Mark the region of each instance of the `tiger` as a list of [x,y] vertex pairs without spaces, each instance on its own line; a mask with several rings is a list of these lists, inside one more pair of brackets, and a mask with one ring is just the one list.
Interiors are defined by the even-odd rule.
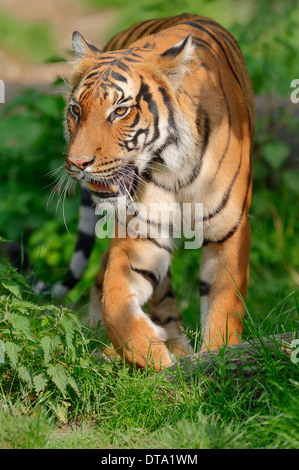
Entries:
[[[187,13],[179,16],[141,21],[113,37],[102,50],[89,42],[76,30],[71,38],[74,57],[70,79],[71,88],[65,111],[65,130],[68,143],[65,166],[70,178],[80,183],[99,211],[108,205],[116,207],[121,199],[134,210],[120,220],[118,212],[114,211],[114,235],[92,290],[91,310],[95,316],[101,316],[114,349],[127,363],[143,369],[150,365],[159,371],[169,367],[176,358],[193,352],[182,327],[182,317],[176,305],[170,270],[174,247],[171,224],[166,224],[169,236],[164,236],[164,223],[170,217],[169,208],[191,206],[193,230],[202,229],[199,291],[202,335],[201,352],[240,342],[248,287],[251,232],[248,218],[252,192],[252,159],[255,123],[254,95],[248,71],[238,43],[226,29],[212,19]],[[194,211],[197,203],[203,204],[201,216]],[[153,204],[162,210],[157,214],[150,210]],[[151,226],[158,229],[153,237],[150,231]],[[143,308],[148,303],[148,314]]]

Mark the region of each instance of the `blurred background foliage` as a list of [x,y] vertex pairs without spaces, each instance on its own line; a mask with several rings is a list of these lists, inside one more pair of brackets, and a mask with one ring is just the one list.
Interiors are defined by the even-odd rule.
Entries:
[[[234,34],[240,44],[248,66],[257,100],[258,116],[253,164],[254,184],[251,217],[252,236],[251,267],[248,308],[256,319],[268,319],[271,324],[279,325],[287,318],[298,317],[296,293],[299,283],[298,217],[299,195],[298,166],[298,106],[290,102],[291,80],[298,78],[299,6],[298,1],[280,0],[144,0],[140,2],[133,0],[88,0],[83,4],[91,11],[114,8],[116,21],[111,27],[110,36],[138,21],[188,12],[210,17],[220,22]],[[63,276],[75,245],[79,198],[78,190],[58,206],[56,197],[48,204],[54,178],[49,173],[63,164],[66,147],[63,135],[64,96],[59,93],[47,93],[34,89],[26,89],[0,109],[0,232],[7,240],[20,241],[29,250],[34,269],[44,280],[54,282]],[[29,23],[25,25],[4,10],[0,10],[0,46],[6,48],[13,54],[20,53],[36,62],[55,60],[57,54],[55,33],[47,24]],[[198,269],[199,255],[195,250],[183,251],[180,243],[173,262],[173,277],[179,305],[186,319],[187,326],[194,328],[199,321]],[[98,269],[100,254],[108,248],[108,240],[97,240],[87,271],[82,280],[69,296],[68,303],[84,305],[87,300],[87,292]]]

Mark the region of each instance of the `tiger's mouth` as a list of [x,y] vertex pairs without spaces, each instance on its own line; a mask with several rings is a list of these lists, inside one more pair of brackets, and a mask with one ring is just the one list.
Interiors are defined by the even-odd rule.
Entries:
[[105,199],[110,198],[114,198],[122,196],[133,196],[137,188],[137,169],[127,166],[112,179],[104,179],[100,181],[89,179],[85,182],[88,187],[97,198],[101,198]]

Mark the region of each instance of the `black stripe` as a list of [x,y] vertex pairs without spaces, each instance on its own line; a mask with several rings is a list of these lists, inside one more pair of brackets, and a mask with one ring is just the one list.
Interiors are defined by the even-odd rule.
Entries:
[[240,171],[242,158],[242,151],[241,154],[239,164],[237,169],[233,177],[229,186],[224,194],[224,195],[220,203],[216,209],[211,213],[203,217],[203,221],[206,221],[214,217],[222,211],[226,205],[230,197],[231,191],[237,177]]
[[228,148],[229,148],[231,136],[232,123],[232,119],[230,107],[229,102],[225,93],[222,82],[220,74],[218,72],[218,77],[223,97],[224,97],[225,104],[228,116],[228,122],[229,120],[228,129],[228,135],[227,139],[226,146],[220,159],[218,163],[217,169],[213,180],[213,182],[216,177],[219,171],[223,161],[227,153]]
[[174,114],[171,105],[171,98],[163,87],[159,87],[158,89],[162,96],[163,101],[168,111],[168,118],[169,130],[176,132],[177,132],[176,125],[175,126]]
[[168,22],[169,19],[167,18],[163,18],[165,19],[156,20],[157,22],[157,24],[151,31],[149,27],[148,30],[148,35],[152,35],[161,30],[162,29],[164,29],[163,26],[164,25]]
[[125,62],[134,63],[139,63],[142,61],[138,60],[134,59],[135,58],[125,56],[123,60],[127,61]]
[[132,96],[128,96],[123,98],[116,103],[121,104],[122,104],[128,101],[133,100],[133,97]]
[[216,38],[214,34],[213,34],[208,30],[202,26],[196,23],[191,21],[190,21],[185,22],[185,23],[202,31],[209,35],[220,47],[223,52],[224,55],[228,65],[231,71],[237,82],[240,86],[242,89],[241,84],[228,58],[225,50],[223,46],[220,41]]
[[75,252],[79,251],[83,251],[85,257],[88,259],[93,247],[95,239],[95,235],[88,235],[79,230],[78,233],[78,239],[76,245]]
[[[148,240],[157,246],[157,247],[167,251],[168,253],[172,254],[172,249],[170,247],[163,245],[162,246],[159,242],[158,243],[156,239],[149,237],[147,237],[147,241]],[[150,220],[149,223],[151,223]]]
[[163,156],[161,156],[161,153],[169,146],[175,144],[176,146],[178,142],[178,138],[177,135],[169,135],[166,139],[164,143],[154,152],[154,156],[153,160],[158,161],[156,160],[161,160],[161,162],[165,164],[164,159],[163,161]]
[[104,173],[110,173],[110,172],[112,173],[104,176],[108,178],[111,176],[111,177],[115,175],[115,174],[119,169],[119,165],[115,165],[117,166],[109,167],[109,168],[104,170],[102,169],[99,171],[93,172],[93,175],[100,175]]
[[161,326],[164,326],[168,324],[173,321],[178,322],[182,321],[181,320],[181,318],[177,318],[169,316],[165,320],[161,320],[158,316],[151,316],[151,320],[155,323]]
[[213,29],[217,28],[217,34],[221,37],[224,42],[228,42],[230,47],[235,51],[237,55],[242,55],[241,50],[236,40],[232,34],[224,28],[218,23],[213,21],[200,18],[195,20],[197,23],[206,24],[204,25],[212,26]]
[[80,93],[80,98],[81,104],[83,100],[88,98],[89,96],[92,92],[92,91],[88,86],[82,85],[86,87],[85,88],[81,94]]
[[129,126],[128,127],[129,129],[133,128],[138,124],[140,120],[140,116],[139,112],[138,112],[135,117],[133,123]]
[[92,78],[92,77],[97,76],[98,76],[99,72],[100,71],[96,71],[91,73],[85,78],[85,82],[86,82]]
[[142,23],[142,24],[146,25],[146,28],[145,28],[141,31],[138,33],[138,39],[142,37],[148,36],[149,35],[153,33],[151,32],[149,33],[150,28],[154,26],[159,20],[157,19],[153,19],[155,20],[149,20]]
[[80,205],[87,207],[92,207],[93,205],[92,199],[91,196],[92,194],[90,190],[86,188],[82,188],[81,191],[81,198]]
[[[155,19],[153,20],[148,20],[141,23],[138,27],[134,29],[133,33],[137,33],[137,35],[135,39],[136,40],[142,37],[147,35],[147,32],[150,27],[158,20]],[[145,26],[145,28],[140,31],[137,31],[143,26]]]
[[[156,101],[152,99],[152,94],[149,90],[149,86],[148,85],[144,83],[143,78],[140,76],[141,83],[139,91],[136,97],[136,104],[139,109],[140,109],[140,105],[141,99],[148,103],[148,108],[152,115],[153,115],[154,123],[154,134],[152,138],[149,142],[146,142],[146,145],[150,145],[150,144],[158,139],[160,134],[159,127],[159,113]],[[141,133],[141,130],[137,131]]]
[[178,322],[182,321],[181,320],[180,318],[171,317],[167,317],[166,320],[160,321],[160,325],[163,326],[167,325],[168,324],[173,321]]
[[78,283],[79,279],[75,278],[70,270],[69,269],[65,277],[65,278],[61,283],[63,286],[70,290],[74,288],[77,283]]
[[114,65],[121,70],[125,72],[129,72],[130,71],[130,67],[122,62],[121,59],[118,59],[118,60],[114,62],[116,63]]
[[204,40],[205,39],[199,38],[195,38],[194,36],[193,41],[193,43],[196,44],[197,47],[200,47],[209,49],[212,54],[217,57],[217,55],[215,51],[211,45],[211,44]]
[[173,299],[175,298],[174,294],[172,290],[168,291],[166,291],[166,292],[158,302],[160,305],[164,300],[169,299]]
[[112,70],[111,73],[112,78],[118,81],[120,81],[126,83],[127,83],[127,79],[123,75]]
[[103,85],[103,89],[107,89],[109,86],[109,88],[113,88],[120,92],[121,93],[121,97],[120,99],[124,98],[124,92],[122,88],[115,83],[114,82],[112,83],[108,78],[108,82],[105,86],[105,84],[101,84],[102,87]]
[[154,290],[159,284],[159,280],[155,274],[151,271],[142,269],[134,268],[132,265],[131,267],[132,271],[133,271],[139,274],[144,277],[147,281],[151,283]]
[[[127,36],[126,34],[125,39],[122,43],[121,47],[124,47],[125,45],[129,45],[131,40],[132,36],[137,33],[137,35],[134,41],[141,37],[149,27],[148,23],[150,23],[151,26],[155,20],[149,20],[142,22],[139,24],[135,25],[127,30]],[[139,29],[144,25],[147,27],[141,31],[138,32]],[[125,35],[125,31],[124,33],[119,33]],[[131,28],[131,32],[130,30]]]
[[132,147],[128,145],[131,144],[135,147],[137,146],[138,141],[138,137],[142,135],[143,134],[145,134],[145,142],[149,133],[150,125],[148,127],[144,129],[142,128],[138,129],[135,133],[132,139],[125,141],[120,141],[120,144],[118,144],[122,147],[125,147],[128,151],[132,150]]
[[166,186],[162,183],[158,183],[154,178],[152,174],[151,174],[147,171],[145,171],[142,176],[150,182],[154,184],[156,186],[165,190],[169,192],[175,192],[175,188],[171,188],[167,186]]
[[201,279],[199,288],[200,296],[208,296],[210,292],[211,288],[211,286],[208,282],[204,281],[203,282]]
[[248,183],[246,193],[243,204],[242,210],[239,218],[236,224],[229,230],[225,236],[220,239],[216,240],[217,241],[206,239],[204,240],[202,246],[206,246],[207,244],[214,243],[220,244],[224,242],[230,238],[237,230],[241,222],[244,212],[246,204],[248,193],[250,187],[251,179],[251,171],[248,176]]
[[109,164],[114,163],[119,160],[116,158],[115,159],[107,161],[108,162],[101,162],[101,166],[111,165]]
[[207,114],[204,112],[205,115],[203,129],[203,143],[200,156],[199,155],[199,160],[195,167],[193,169],[190,175],[186,178],[186,182],[184,184],[180,183],[180,188],[183,188],[190,185],[192,183],[193,183],[198,176],[200,172],[202,165],[203,158],[208,144],[210,132],[210,122]]
[[148,102],[151,98],[151,94],[149,91],[149,86],[146,84],[144,82],[141,76],[140,79],[140,83],[141,81],[140,87],[135,99],[138,109],[140,109],[140,103],[141,99],[143,99]]
[[130,55],[134,57],[138,58],[142,60],[144,60],[144,57],[143,56],[138,54],[135,52],[133,51],[136,50],[143,50],[139,48],[131,48],[130,51]]

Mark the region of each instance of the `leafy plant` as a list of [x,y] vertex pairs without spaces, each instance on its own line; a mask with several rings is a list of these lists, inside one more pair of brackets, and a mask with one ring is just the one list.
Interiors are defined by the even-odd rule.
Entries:
[[[92,367],[92,358],[89,352],[89,342],[76,315],[66,308],[49,304],[39,305],[30,299],[30,289],[25,280],[9,265],[1,264],[0,269],[0,336],[5,355],[5,362],[0,365],[1,393],[22,400],[28,406],[40,404],[46,400],[48,407],[52,407],[61,420],[67,413],[67,408],[71,406],[71,400],[81,400],[81,394],[79,377],[83,369],[88,366]],[[54,400],[48,400],[53,394]]]

